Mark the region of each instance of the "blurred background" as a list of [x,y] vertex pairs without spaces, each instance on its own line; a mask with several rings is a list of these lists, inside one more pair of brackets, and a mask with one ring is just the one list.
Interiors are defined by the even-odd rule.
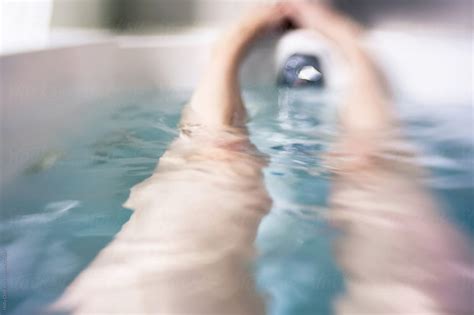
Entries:
[[[15,175],[49,145],[61,131],[72,126],[73,118],[79,117],[78,112],[99,99],[149,89],[192,89],[205,69],[209,55],[210,45],[220,31],[256,4],[271,1],[245,0],[1,0],[0,65],[0,121],[2,128],[0,157],[2,174],[0,184]],[[396,96],[423,104],[449,106],[453,104],[472,104],[472,0],[333,0],[333,4],[367,26],[369,48],[387,75]],[[243,81],[249,86],[275,82],[275,45],[262,42],[259,49],[254,50],[242,72]]]
[[[138,33],[173,32],[192,27],[219,27],[230,23],[249,7],[255,4],[270,1],[248,0],[2,0],[1,5],[2,28],[1,49],[2,54],[54,45],[82,41],[102,35],[109,32],[120,33]],[[472,29],[472,1],[467,0],[333,0],[335,5],[370,26],[397,28],[420,26],[443,32],[452,31],[469,33]]]

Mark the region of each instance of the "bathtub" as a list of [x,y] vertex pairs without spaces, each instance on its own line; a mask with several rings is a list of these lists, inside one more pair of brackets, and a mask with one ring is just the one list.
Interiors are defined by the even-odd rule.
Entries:
[[[42,50],[0,56],[1,100],[1,148],[0,182],[2,194],[9,183],[39,161],[43,161],[44,168],[56,158],[50,153],[55,144],[82,133],[87,115],[97,110],[96,106],[110,104],[110,100],[140,92],[159,89],[166,90],[191,91],[204,71],[212,42],[219,33],[213,29],[198,29],[177,33],[148,36],[116,35],[107,33],[68,29],[58,33],[55,46]],[[413,105],[412,113],[423,107],[422,115],[428,106],[444,123],[442,130],[451,133],[458,133],[472,143],[472,135],[458,127],[467,125],[448,118],[448,107],[461,106],[471,108],[466,111],[472,113],[472,76],[471,35],[457,33],[441,34],[427,32],[377,29],[370,32],[367,38],[367,45],[386,74],[397,102]],[[274,83],[278,66],[274,64],[275,38],[270,38],[261,43],[249,57],[241,73],[244,86],[268,85]],[[282,229],[277,215],[269,218],[263,228],[272,231]],[[34,239],[24,252],[34,248],[42,255],[45,248],[37,246]],[[75,207],[73,201],[67,200],[56,206]],[[22,282],[14,286],[24,288]],[[125,214],[121,214],[120,220],[125,220]]]
[[[158,88],[171,89],[192,89],[205,69],[210,47],[218,32],[213,29],[199,29],[173,34],[162,34],[150,36],[120,36],[104,33],[70,29],[55,33],[57,46],[41,50],[0,56],[1,100],[1,185],[22,172],[29,164],[47,151],[49,146],[64,133],[80,127],[81,112],[94,110],[86,104],[94,104],[95,100],[132,91]],[[367,43],[389,79],[397,97],[412,99],[421,104],[444,105],[455,103],[472,104],[472,81],[471,34],[438,34],[426,32],[373,30],[368,37]],[[274,39],[263,42],[248,59],[242,72],[243,85],[255,85],[275,81]]]

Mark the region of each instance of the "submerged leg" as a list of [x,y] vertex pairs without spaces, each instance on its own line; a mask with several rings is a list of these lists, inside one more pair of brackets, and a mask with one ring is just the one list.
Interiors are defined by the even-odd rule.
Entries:
[[474,306],[470,303],[472,292],[472,256],[465,240],[441,215],[434,199],[420,181],[421,170],[412,159],[413,153],[400,145],[404,140],[397,133],[395,120],[391,112],[390,99],[383,80],[359,41],[361,30],[353,21],[324,6],[301,2],[293,3],[292,16],[300,26],[315,29],[330,39],[347,60],[351,82],[340,113],[341,133],[337,152],[329,163],[334,165],[333,186],[329,219],[343,232],[336,244],[337,260],[345,275],[346,291],[336,306],[337,314],[471,314]]
[[[253,315],[265,313],[263,300],[258,294],[250,270],[254,242],[260,221],[272,204],[265,188],[262,171],[265,161],[251,145],[244,128],[234,128],[231,133],[226,131],[243,124],[245,112],[238,82],[238,68],[245,52],[253,40],[263,31],[283,19],[283,13],[278,7],[263,8],[240,23],[222,37],[217,44],[209,67],[183,114],[182,123],[182,135],[171,144],[155,171],[149,178],[132,188],[130,196],[125,206],[133,209],[134,213],[113,240],[72,283],[55,306],[75,314],[166,314]],[[185,130],[192,124],[191,130]]]

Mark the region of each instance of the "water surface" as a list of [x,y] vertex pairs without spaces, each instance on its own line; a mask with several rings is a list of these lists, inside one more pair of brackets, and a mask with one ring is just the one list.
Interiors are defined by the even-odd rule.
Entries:
[[[8,295],[7,314],[28,314],[57,297],[74,278],[114,236],[132,213],[121,206],[128,196],[131,187],[149,176],[169,144],[178,134],[177,125],[182,107],[191,94],[186,91],[161,91],[126,96],[110,100],[109,105],[97,104],[98,112],[85,121],[80,136],[65,136],[64,142],[52,146],[39,161],[3,189],[1,203],[0,243],[2,250],[2,263],[7,266]],[[251,119],[249,125],[252,140],[259,150],[269,156],[270,164],[265,170],[266,185],[274,201],[272,211],[262,221],[257,240],[259,255],[255,265],[255,273],[260,289],[267,299],[269,312],[274,315],[307,314],[331,314],[332,300],[345,289],[343,280],[332,254],[331,245],[338,232],[329,226],[325,219],[331,176],[321,165],[321,154],[327,151],[337,134],[334,106],[328,96],[300,91],[260,88],[245,91]],[[455,104],[448,108],[430,104],[418,104],[405,100],[399,100],[397,107],[407,138],[412,139],[419,154],[418,163],[431,171],[424,181],[435,194],[447,219],[472,238],[474,234],[473,205],[473,167],[472,107],[468,104]]]

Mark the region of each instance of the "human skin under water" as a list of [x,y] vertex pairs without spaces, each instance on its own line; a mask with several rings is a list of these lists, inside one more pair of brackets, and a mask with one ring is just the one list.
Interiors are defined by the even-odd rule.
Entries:
[[161,159],[157,168],[151,177],[134,187],[125,206],[134,209],[134,213],[115,238],[65,292],[60,304],[71,309],[74,314],[119,313],[124,314],[265,314],[264,305],[256,291],[250,271],[254,251],[253,246],[258,225],[271,206],[271,201],[266,191],[261,170],[266,160],[250,145],[246,134],[240,130],[215,131],[212,136],[202,135],[183,136],[175,141]]
[[403,138],[391,110],[389,93],[384,80],[361,45],[359,40],[362,30],[354,22],[323,6],[300,1],[293,7],[299,26],[315,29],[327,37],[346,59],[349,69],[350,84],[340,113],[341,129],[339,140],[328,157],[328,165],[333,172],[328,220],[342,232],[335,244],[335,256],[345,278],[345,291],[335,302],[335,314],[474,314],[474,280],[473,255],[465,238],[441,214],[433,197],[421,183],[424,171],[416,164],[414,152]]
[[51,309],[68,311],[74,314],[120,313],[131,314],[265,314],[264,304],[255,287],[251,271],[255,237],[261,219],[271,208],[271,200],[264,185],[262,169],[267,163],[266,159],[250,142],[245,125],[246,112],[241,99],[238,77],[239,65],[251,42],[278,16],[284,17],[277,7],[255,13],[235,26],[218,41],[214,50],[212,61],[182,115],[180,136],[168,148],[151,177],[132,188],[130,196],[125,206],[134,209],[134,213],[115,238],[75,280]]
[[265,159],[249,141],[244,125],[245,113],[238,82],[238,68],[245,52],[262,31],[288,18],[300,27],[313,29],[326,36],[347,60],[352,80],[341,111],[341,138],[329,161],[334,171],[332,196],[328,219],[343,232],[336,244],[336,257],[345,277],[346,291],[335,303],[336,314],[471,314],[473,309],[469,296],[472,291],[472,256],[463,239],[450,224],[442,219],[432,198],[418,181],[421,170],[409,161],[412,155],[409,151],[398,150],[395,160],[387,157],[392,143],[403,139],[393,132],[396,124],[390,112],[389,98],[380,76],[358,41],[361,31],[353,22],[322,6],[299,2],[288,5],[284,11],[280,6],[261,10],[247,18],[224,35],[216,46],[211,64],[183,114],[181,135],[168,149],[151,177],[133,188],[126,206],[136,210],[116,237],[78,277],[55,305],[55,309],[67,309],[76,314],[107,313],[202,314],[265,314],[265,309],[248,270],[253,251],[253,243],[260,220],[270,208],[271,201],[265,189],[262,176]]
[[472,255],[465,239],[442,215],[431,195],[425,189],[421,183],[423,176],[410,156],[400,156],[401,152],[394,156],[386,151],[380,150],[372,155],[372,165],[366,170],[348,170],[340,169],[335,172],[328,220],[342,232],[335,244],[335,253],[336,259],[345,276],[345,292],[336,302],[336,314],[472,314],[473,306],[471,298],[473,291]]

